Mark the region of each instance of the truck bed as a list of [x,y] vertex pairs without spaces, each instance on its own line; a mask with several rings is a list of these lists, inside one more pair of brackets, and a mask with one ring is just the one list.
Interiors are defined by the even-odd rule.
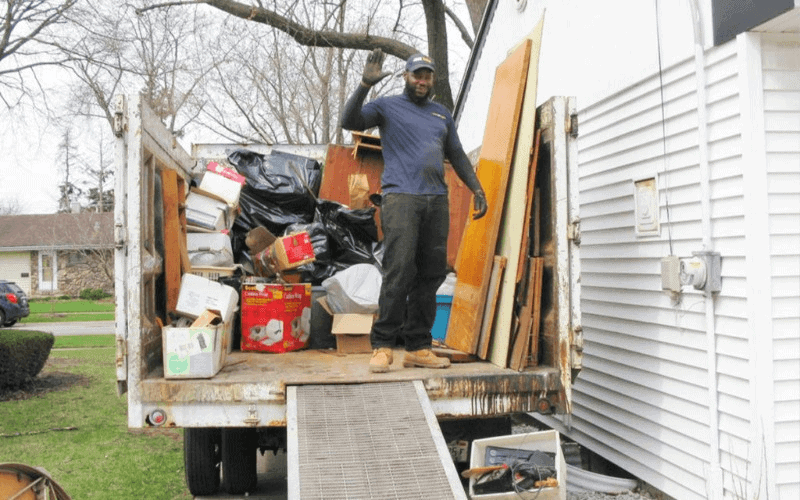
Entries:
[[154,369],[141,381],[142,401],[167,405],[180,405],[186,403],[262,403],[285,404],[286,386],[317,384],[349,384],[412,380],[422,380],[435,409],[437,401],[442,403],[437,412],[438,417],[458,416],[462,413],[457,408],[469,405],[463,411],[478,416],[516,412],[535,411],[535,402],[558,393],[561,384],[558,370],[551,367],[530,368],[523,372],[500,368],[486,361],[454,363],[447,369],[404,368],[402,364],[403,350],[395,350],[394,361],[388,373],[374,374],[368,371],[369,354],[339,354],[331,350],[306,350],[279,354],[271,354],[235,351],[229,354],[222,369],[215,377],[208,379],[165,379],[161,368]]

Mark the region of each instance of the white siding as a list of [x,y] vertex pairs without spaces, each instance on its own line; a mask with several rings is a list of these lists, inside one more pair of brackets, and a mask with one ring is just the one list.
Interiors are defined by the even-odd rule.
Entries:
[[[656,74],[581,111],[579,147],[582,235],[582,308],[585,340],[584,367],[575,384],[572,430],[565,432],[676,499],[705,499],[713,487],[714,464],[720,468],[722,493],[728,499],[749,486],[748,469],[751,429],[751,400],[750,339],[746,304],[748,297],[744,198],[738,48],[733,42],[706,52],[706,93],[711,232],[712,248],[722,254],[723,291],[714,298],[714,339],[708,344],[705,296],[687,287],[677,305],[661,289],[660,259],[670,254],[684,258],[703,248],[697,88],[693,59],[665,69],[661,78]],[[632,181],[657,176],[660,195],[661,236],[636,237]],[[716,373],[709,377],[710,358],[714,360]],[[716,390],[716,402],[708,399]],[[709,357],[709,344],[716,355]]]
[[775,479],[778,496],[782,499],[800,498],[800,36],[765,35],[762,42],[764,121],[766,155],[770,261],[771,273],[772,324],[774,399]]

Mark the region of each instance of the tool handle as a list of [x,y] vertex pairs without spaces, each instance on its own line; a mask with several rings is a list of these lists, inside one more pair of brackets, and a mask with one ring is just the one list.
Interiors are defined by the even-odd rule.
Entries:
[[464,478],[469,478],[482,475],[483,474],[494,471],[508,468],[508,464],[498,464],[500,465],[477,467],[468,469],[463,471],[460,475]]

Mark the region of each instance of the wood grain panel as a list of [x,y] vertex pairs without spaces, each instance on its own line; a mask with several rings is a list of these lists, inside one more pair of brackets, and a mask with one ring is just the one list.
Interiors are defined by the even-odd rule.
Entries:
[[507,269],[501,284],[491,347],[489,359],[498,366],[505,367],[510,345],[510,337],[512,332],[514,295],[517,288],[518,267],[520,262],[524,262],[522,247],[523,232],[529,218],[527,207],[530,179],[529,173],[532,154],[535,147],[536,108],[538,77],[538,62],[542,36],[543,17],[526,39],[532,42],[519,126],[507,191],[506,206],[498,236],[497,254],[508,258]]
[[476,353],[499,229],[504,205],[510,167],[520,116],[532,43],[526,39],[497,69],[485,132],[476,173],[486,194],[488,209],[486,216],[478,220],[468,219],[456,261],[457,278],[446,341],[447,346],[473,354]]

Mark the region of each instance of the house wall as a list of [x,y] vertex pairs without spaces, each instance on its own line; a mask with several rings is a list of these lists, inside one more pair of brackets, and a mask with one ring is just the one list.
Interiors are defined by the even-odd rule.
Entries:
[[[87,250],[83,251],[71,250],[65,250],[57,251],[57,261],[58,269],[57,273],[58,289],[53,291],[40,291],[38,284],[38,251],[30,252],[31,278],[31,295],[37,296],[46,295],[67,295],[75,297],[79,296],[80,292],[86,288],[101,289],[110,294],[114,293],[114,282],[113,277],[114,269],[113,252],[109,249],[103,250]],[[112,278],[107,277],[109,272]]]
[[27,294],[30,295],[31,291],[31,279],[30,252],[4,252],[0,254],[0,279],[16,282]]
[[779,498],[800,498],[800,36],[767,34],[760,38],[761,64],[763,71],[763,98],[766,164],[766,190],[768,205],[770,292],[772,319],[772,343],[774,411],[775,481]]
[[[705,52],[706,142],[698,125],[697,77],[693,58],[666,69],[579,111],[579,139],[582,291],[581,302],[584,331],[583,369],[573,387],[573,416],[541,419],[676,499],[800,497],[800,267],[800,58],[796,36],[750,34]],[[722,255],[722,290],[710,299],[688,286],[676,300],[661,289],[660,260],[668,254],[687,258],[708,244]],[[661,229],[659,236],[636,236],[633,181],[649,177],[657,178]],[[703,189],[703,156],[707,156],[709,189]],[[710,234],[704,240],[703,210],[708,210]]]

